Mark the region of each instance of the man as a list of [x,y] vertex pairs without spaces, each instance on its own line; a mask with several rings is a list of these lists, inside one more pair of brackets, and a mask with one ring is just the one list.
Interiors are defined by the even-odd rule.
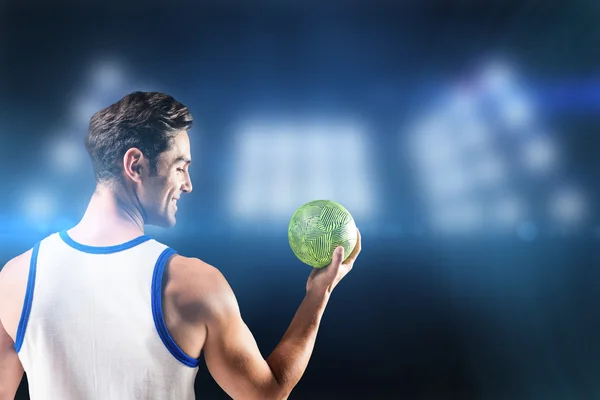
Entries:
[[193,399],[198,360],[202,350],[211,376],[233,399],[286,399],[305,371],[312,352],[321,318],[333,289],[350,270],[361,249],[360,236],[353,254],[344,262],[343,248],[337,248],[330,266],[312,271],[306,284],[306,294],[282,340],[265,361],[250,331],[242,320],[234,294],[222,274],[214,267],[194,258],[187,258],[144,234],[144,224],[173,227],[179,196],[193,191],[189,170],[191,159],[188,131],[192,124],[192,117],[185,106],[166,94],[135,92],[93,115],[85,145],[93,163],[97,186],[82,220],[72,229],[51,235],[7,263],[0,273],[0,400],[13,398],[25,369],[32,400],[62,400]]

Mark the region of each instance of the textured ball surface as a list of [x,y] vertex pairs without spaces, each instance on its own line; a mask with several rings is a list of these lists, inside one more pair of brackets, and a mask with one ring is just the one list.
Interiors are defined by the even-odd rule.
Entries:
[[357,232],[355,222],[350,213],[341,205],[335,202],[327,200],[315,200],[303,205],[296,210],[291,219],[288,230],[288,239],[293,252],[302,262],[316,268],[323,268],[331,263],[334,250],[340,245],[344,247],[344,254],[346,258],[351,254],[357,242]]

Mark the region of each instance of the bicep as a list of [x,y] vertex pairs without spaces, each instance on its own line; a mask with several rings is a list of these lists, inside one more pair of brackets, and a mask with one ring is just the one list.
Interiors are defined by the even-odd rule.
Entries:
[[275,397],[278,392],[278,382],[269,365],[263,357],[253,336],[248,327],[242,319],[238,306],[232,291],[227,284],[224,294],[218,296],[220,300],[219,304],[215,306],[216,310],[210,318],[207,324],[207,336],[204,348],[204,356],[208,369],[215,380],[227,394],[236,399],[241,398],[249,398],[266,399]]
[[23,376],[23,367],[14,348],[14,343],[12,339],[6,331],[0,320],[0,400],[13,399]]

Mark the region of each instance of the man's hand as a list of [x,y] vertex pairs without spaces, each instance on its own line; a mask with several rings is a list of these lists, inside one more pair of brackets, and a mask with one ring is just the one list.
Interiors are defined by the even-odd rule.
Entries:
[[316,293],[329,295],[341,280],[352,269],[353,265],[361,250],[361,236],[357,227],[357,242],[350,256],[344,262],[344,248],[340,245],[335,251],[332,258],[332,262],[329,266],[322,268],[314,268],[308,279],[306,287],[307,293],[316,292]]

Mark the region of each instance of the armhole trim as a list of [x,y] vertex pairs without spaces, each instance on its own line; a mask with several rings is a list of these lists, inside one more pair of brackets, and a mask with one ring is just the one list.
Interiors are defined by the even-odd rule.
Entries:
[[168,331],[164,318],[162,306],[162,284],[164,272],[167,263],[170,258],[177,253],[172,248],[167,248],[159,256],[154,269],[152,281],[152,310],[155,326],[160,337],[163,343],[169,351],[175,358],[186,366],[194,368],[199,365],[199,361],[183,352],[174,340]]
[[18,326],[16,340],[14,347],[17,353],[19,353],[23,343],[26,330],[31,310],[34,292],[36,276],[37,259],[38,257],[40,242],[37,242],[33,248],[31,256],[28,278],[24,302]]

